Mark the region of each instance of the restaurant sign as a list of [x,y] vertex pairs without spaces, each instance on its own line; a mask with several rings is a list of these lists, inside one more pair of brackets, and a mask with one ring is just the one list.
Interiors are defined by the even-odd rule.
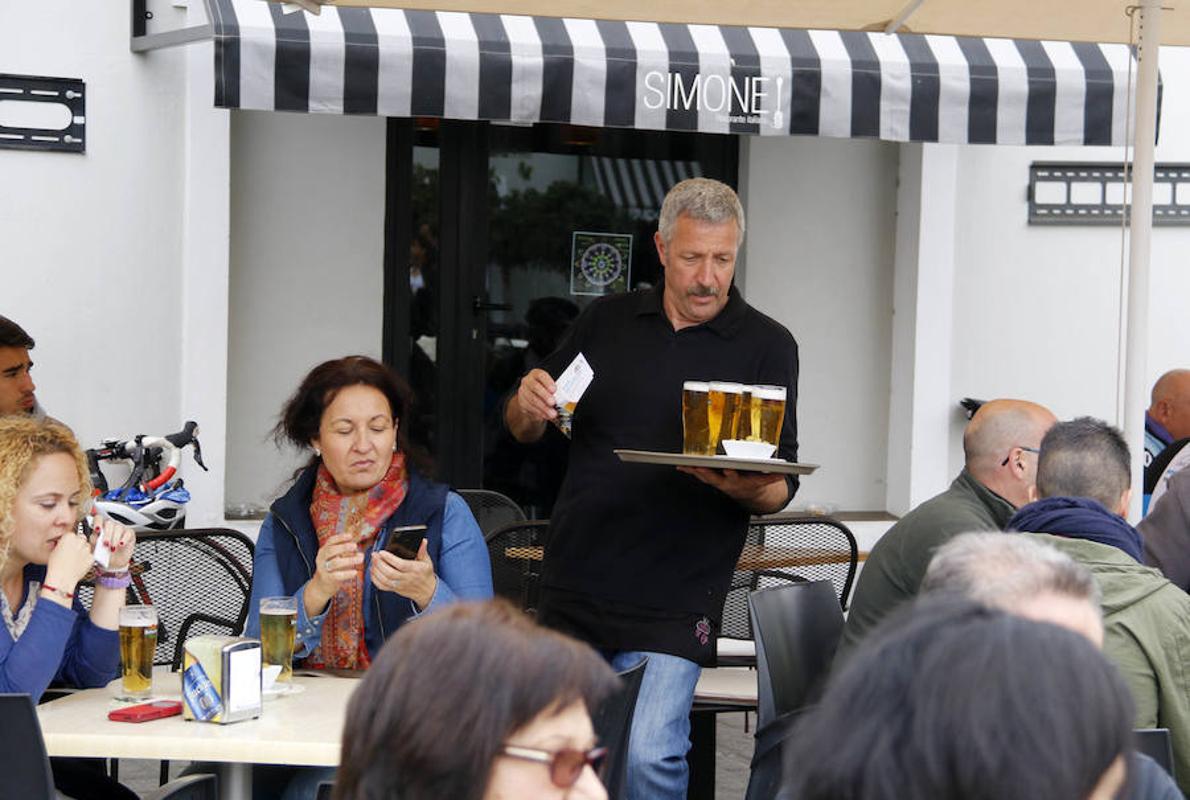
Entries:
[[784,76],[734,75],[650,71],[644,75],[644,93],[642,100],[645,107],[651,110],[710,112],[720,122],[735,124],[770,125],[775,128],[782,128],[784,121],[779,105],[784,81]]

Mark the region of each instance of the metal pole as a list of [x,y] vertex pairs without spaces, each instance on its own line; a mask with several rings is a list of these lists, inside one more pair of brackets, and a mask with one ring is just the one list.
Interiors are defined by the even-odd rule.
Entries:
[[1127,294],[1124,425],[1126,437],[1132,450],[1132,499],[1128,517],[1134,522],[1140,520],[1143,489],[1144,417],[1147,406],[1148,313],[1150,292],[1150,250],[1152,227],[1152,188],[1154,180],[1158,68],[1158,53],[1160,40],[1161,0],[1140,0],[1137,16],[1137,50],[1138,54],[1134,145]]

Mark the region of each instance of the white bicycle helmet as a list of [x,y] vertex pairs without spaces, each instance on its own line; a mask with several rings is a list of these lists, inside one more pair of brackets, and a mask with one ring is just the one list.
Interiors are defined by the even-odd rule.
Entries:
[[191,496],[185,488],[178,488],[163,493],[146,503],[133,501],[132,502],[112,500],[102,496],[96,499],[95,506],[103,514],[137,531],[160,531],[184,528],[186,506]]

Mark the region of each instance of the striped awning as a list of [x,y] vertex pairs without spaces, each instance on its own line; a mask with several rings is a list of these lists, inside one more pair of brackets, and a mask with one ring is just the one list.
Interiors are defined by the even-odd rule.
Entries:
[[614,204],[637,218],[655,219],[667,193],[676,183],[689,178],[702,177],[701,165],[695,161],[683,161],[589,156],[584,159],[599,193],[611,199]]
[[207,0],[215,39],[216,106],[231,108],[583,125],[697,132],[878,138],[893,141],[1022,144],[1124,144],[1131,53],[1126,45],[618,21],[325,6],[319,16],[259,0]]

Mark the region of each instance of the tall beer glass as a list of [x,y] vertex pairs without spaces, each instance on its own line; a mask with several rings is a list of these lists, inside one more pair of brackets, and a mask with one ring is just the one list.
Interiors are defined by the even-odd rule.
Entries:
[[753,391],[755,387],[745,384],[742,398],[740,415],[737,428],[736,439],[759,441],[758,430],[759,421],[758,417],[754,420],[752,411],[753,405]]
[[763,386],[753,386],[751,414],[753,438],[765,441],[775,446],[779,446],[787,396],[787,388],[783,386]]
[[260,628],[262,644],[262,666],[280,665],[281,669],[276,682],[289,682],[292,678],[292,664],[294,655],[297,614],[296,597],[267,597],[260,600]]
[[710,432],[708,416],[709,410],[709,382],[687,381],[683,385],[682,402],[683,424],[683,454],[706,455],[714,453],[710,445]]
[[152,605],[129,605],[120,608],[118,617],[122,686],[122,699],[142,699],[149,696],[152,690],[152,672],[157,640],[157,611]]
[[721,441],[737,438],[737,430],[745,385],[737,383],[721,382],[710,382],[709,387],[709,412],[708,416],[711,438],[710,453],[718,452]]

